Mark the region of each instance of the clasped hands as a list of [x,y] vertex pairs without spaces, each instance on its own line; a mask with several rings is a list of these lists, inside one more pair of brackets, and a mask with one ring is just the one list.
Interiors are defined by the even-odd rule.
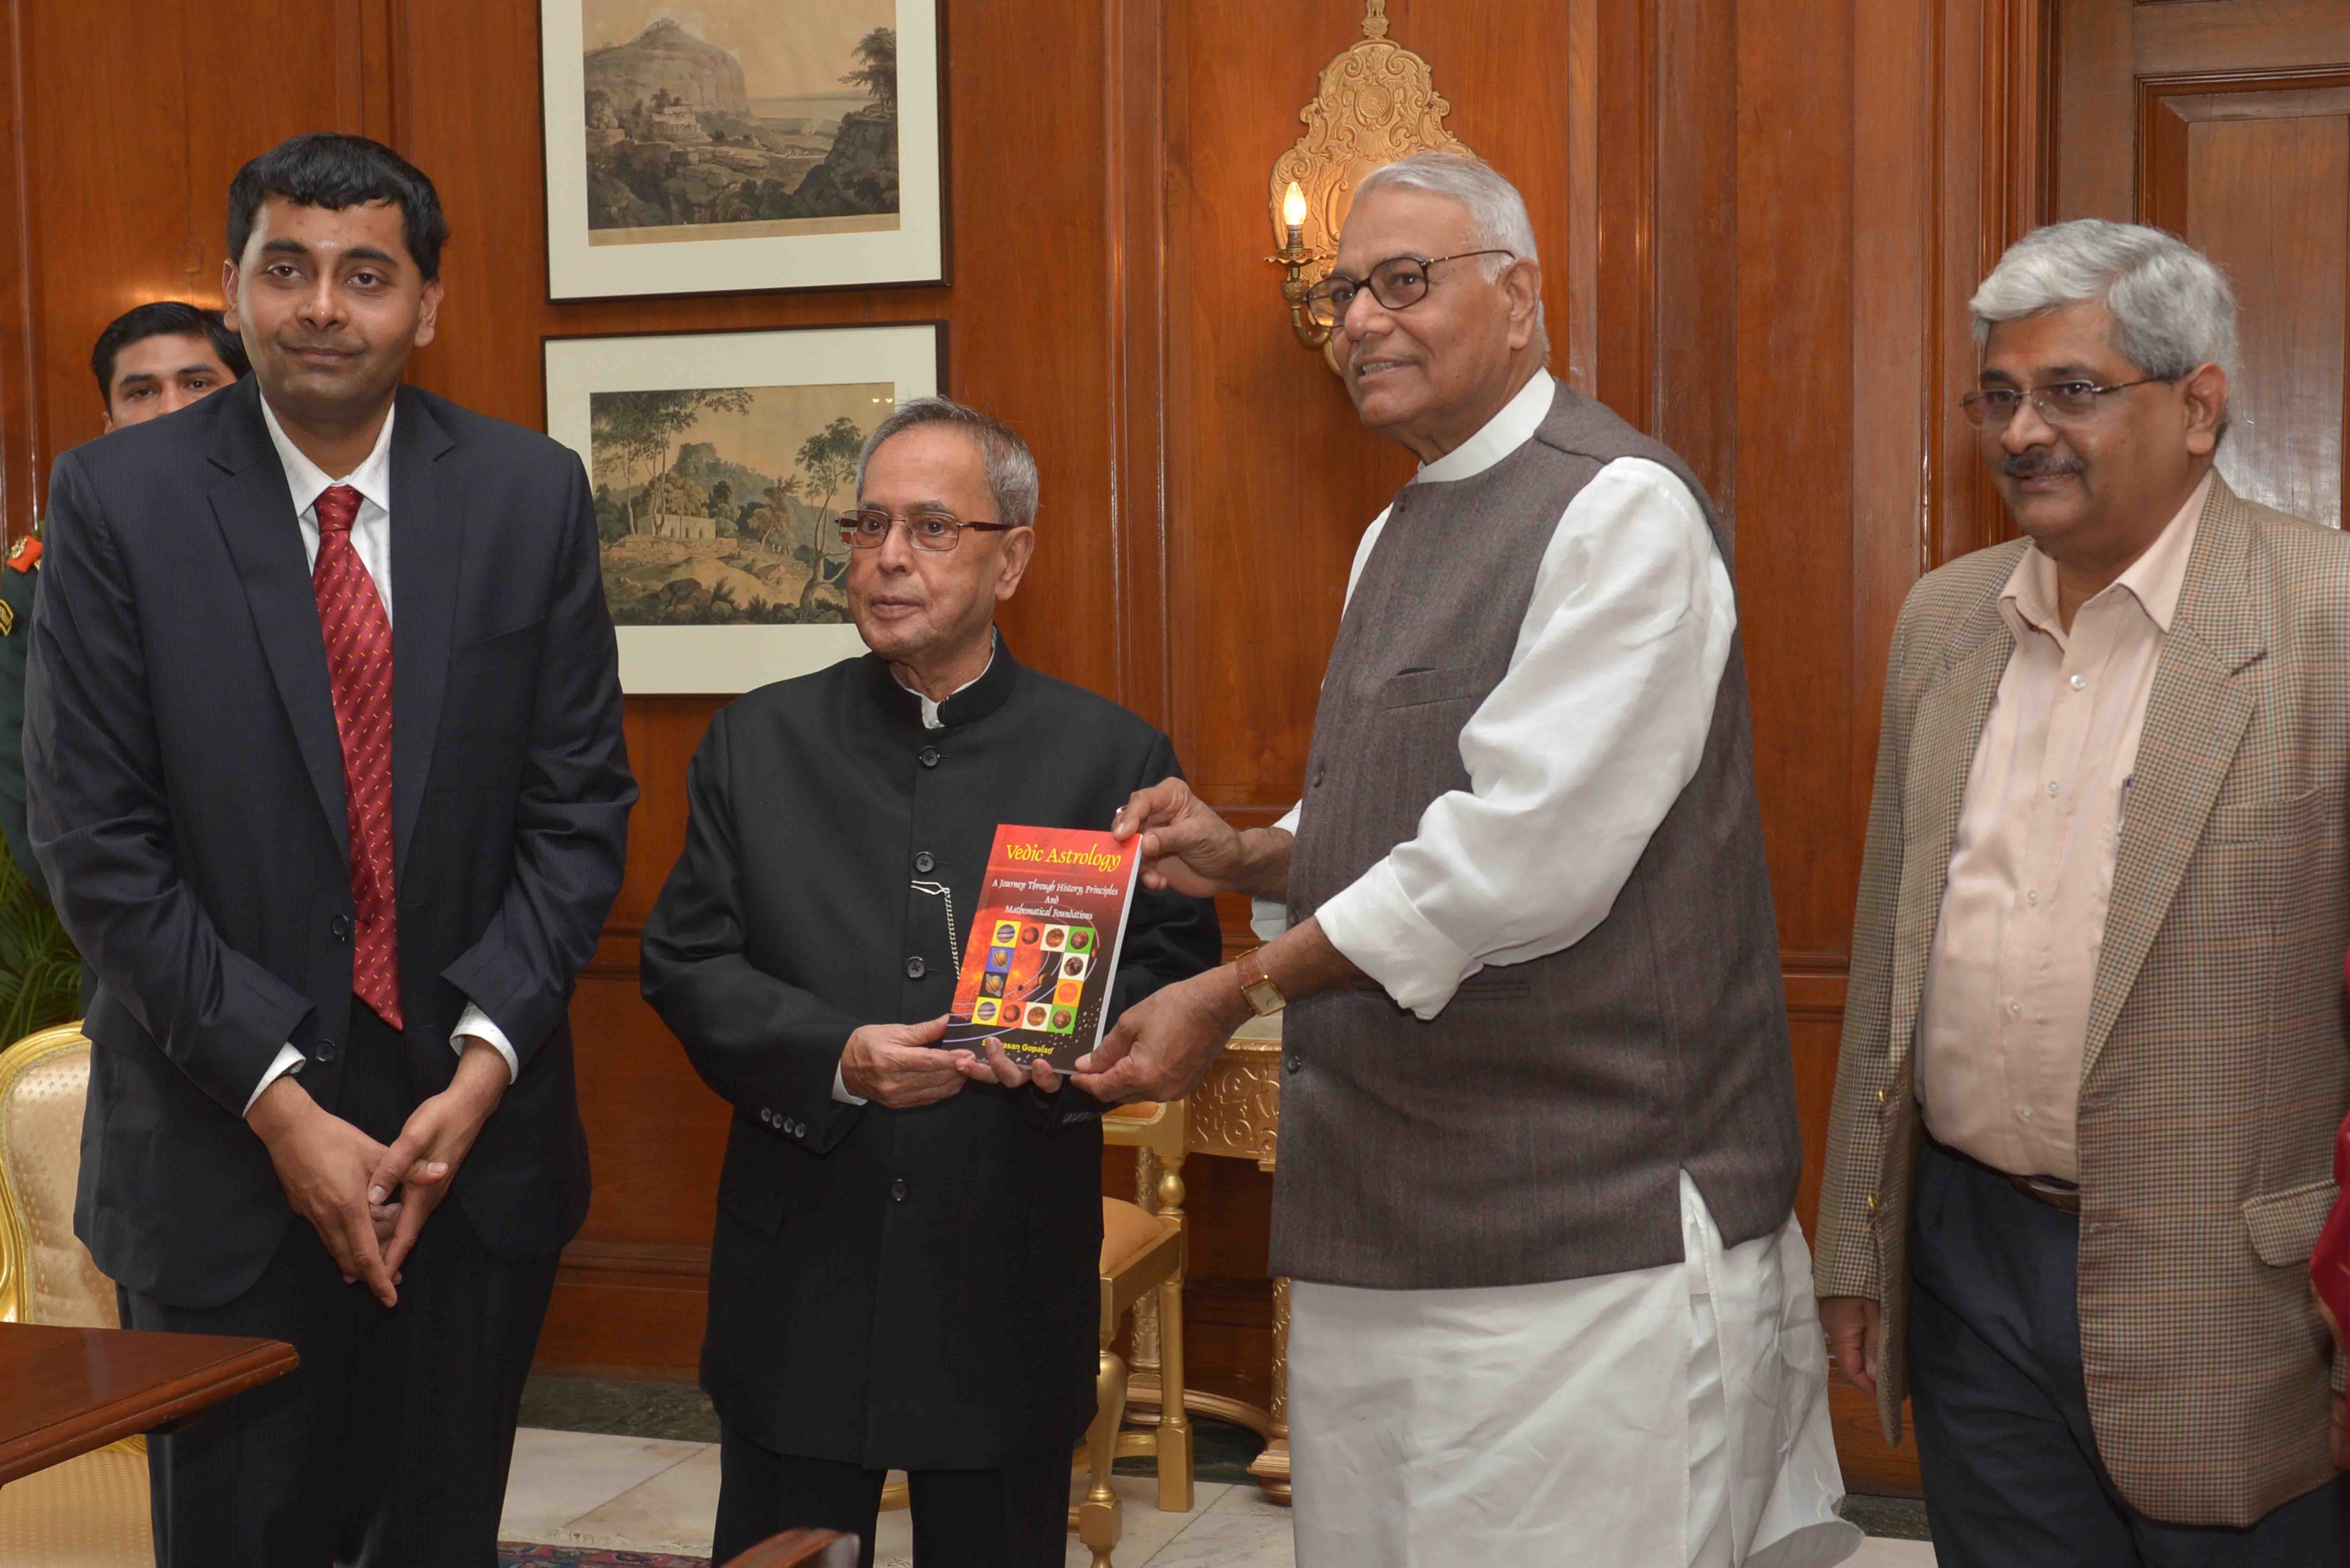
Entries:
[[361,1282],[386,1308],[395,1307],[401,1270],[424,1224],[447,1195],[457,1172],[508,1085],[504,1059],[487,1042],[468,1038],[449,1088],[419,1103],[389,1147],[317,1105],[291,1073],[273,1082],[251,1108],[246,1120],[267,1147],[290,1205],[317,1231],[348,1283]]

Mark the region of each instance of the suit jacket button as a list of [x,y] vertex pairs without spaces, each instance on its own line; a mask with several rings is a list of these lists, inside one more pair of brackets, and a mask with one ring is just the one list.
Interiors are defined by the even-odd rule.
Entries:
[[918,760],[924,768],[935,768],[941,761],[941,754],[935,747],[925,746],[918,754]]
[[311,1059],[322,1064],[331,1064],[337,1059],[338,1049],[335,1041],[327,1038],[317,1043],[309,1054]]
[[903,1202],[908,1195],[909,1187],[905,1179],[901,1178],[893,1180],[890,1189],[890,1195],[894,1202]]
[[1317,766],[1312,781],[1312,787],[1317,789],[1323,786],[1325,776],[1325,770]]
[[927,971],[927,966],[924,959],[918,955],[908,958],[904,967],[904,971],[909,979],[917,980],[923,978]]
[[348,940],[352,924],[348,918],[338,913],[330,922],[330,931],[335,940],[339,943]]
[[914,867],[917,872],[927,875],[934,871],[936,863],[935,858],[928,850],[918,853],[914,858]]
[[1878,1208],[1878,1200],[1876,1194],[1872,1193],[1866,1196],[1866,1206],[1869,1210],[1874,1211]]
[[1284,1055],[1284,1064],[1285,1072],[1294,1075],[1303,1070],[1304,1064],[1302,1054],[1294,1053]]
[[773,1125],[774,1119],[774,1114],[770,1108],[761,1107],[758,1113],[759,1117],[764,1125]]

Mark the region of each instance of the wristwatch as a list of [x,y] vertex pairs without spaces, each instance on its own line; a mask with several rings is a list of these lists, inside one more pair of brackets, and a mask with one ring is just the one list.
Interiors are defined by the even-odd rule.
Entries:
[[1243,954],[1233,961],[1243,995],[1257,1017],[1263,1017],[1281,1011],[1286,1006],[1286,998],[1266,971],[1260,957],[1261,947]]

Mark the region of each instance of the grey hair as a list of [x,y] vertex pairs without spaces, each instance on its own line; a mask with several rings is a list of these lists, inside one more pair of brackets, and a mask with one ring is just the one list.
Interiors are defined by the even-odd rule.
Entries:
[[[1521,193],[1509,181],[1483,161],[1468,154],[1424,151],[1380,167],[1364,178],[1354,193],[1356,202],[1386,186],[1403,186],[1440,195],[1460,203],[1469,213],[1474,245],[1508,251],[1513,258],[1540,263],[1529,212]],[[1480,257],[1485,277],[1497,278],[1510,264],[1510,257]]]
[[882,421],[867,439],[859,453],[856,475],[858,492],[862,494],[868,468],[877,450],[890,438],[919,426],[945,425],[970,435],[981,451],[986,481],[998,515],[993,520],[1010,526],[1034,526],[1041,486],[1036,463],[1026,443],[1006,424],[975,409],[941,397],[923,397],[903,403]]
[[2236,299],[2227,278],[2205,255],[2175,235],[2155,227],[2083,219],[2040,227],[2011,245],[1970,301],[1978,353],[1986,346],[1992,325],[2079,303],[2102,302],[2114,319],[2113,348],[2150,377],[2171,380],[2185,376],[2206,362],[2217,364],[2232,378],[2237,349]]

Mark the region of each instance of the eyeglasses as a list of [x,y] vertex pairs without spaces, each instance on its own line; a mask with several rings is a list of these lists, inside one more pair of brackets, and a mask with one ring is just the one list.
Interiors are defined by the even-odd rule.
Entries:
[[886,542],[894,525],[903,523],[912,546],[925,552],[946,553],[957,549],[963,530],[973,529],[993,532],[1010,532],[1015,525],[983,521],[964,521],[942,511],[922,511],[901,518],[879,508],[866,508],[844,517],[839,525],[843,542],[856,549],[878,549]]
[[1432,258],[1400,255],[1375,265],[1367,278],[1357,279],[1334,272],[1309,289],[1304,301],[1309,318],[1321,327],[1333,327],[1344,317],[1357,295],[1367,287],[1378,304],[1390,311],[1405,309],[1424,297],[1430,286],[1429,270],[1447,261],[1492,254],[1514,255],[1505,249],[1485,249]]
[[1960,399],[1961,409],[1971,424],[1988,431],[2004,431],[2028,397],[2040,418],[2054,428],[2079,424],[2095,418],[2104,397],[2133,387],[2173,381],[2178,378],[2156,378],[2104,385],[2076,379],[2028,388],[1988,388],[1969,392]]

